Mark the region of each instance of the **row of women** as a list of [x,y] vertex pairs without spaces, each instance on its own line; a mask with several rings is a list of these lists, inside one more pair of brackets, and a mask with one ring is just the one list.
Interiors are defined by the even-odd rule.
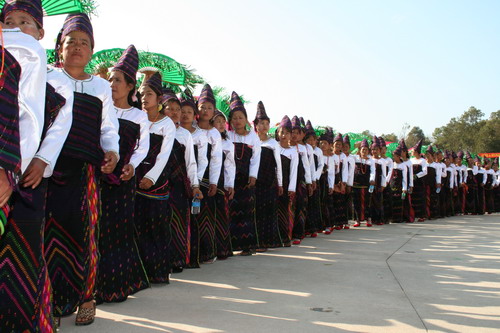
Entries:
[[[330,128],[318,137],[311,124],[296,116],[283,118],[273,139],[269,136],[270,122],[263,104],[259,103],[252,130],[244,105],[236,92],[231,95],[229,118],[215,108],[216,102],[210,85],[205,85],[197,101],[187,91],[180,99],[164,86],[159,72],[148,72],[139,89],[141,104],[136,104],[138,56],[134,46],[129,46],[109,73],[109,81],[84,73],[95,45],[92,26],[86,14],[72,14],[67,17],[57,39],[55,67],[47,67],[45,52],[37,40],[43,38],[43,11],[40,1],[7,1],[2,11],[2,58],[0,82],[1,115],[0,156],[0,328],[2,332],[53,332],[60,318],[77,312],[76,325],[88,325],[94,321],[96,304],[103,302],[119,302],[154,283],[168,283],[170,274],[230,257],[237,251],[244,256],[272,248],[299,244],[304,237],[349,228],[349,219],[355,220],[354,226],[414,221],[460,214],[480,214],[499,210],[499,181],[498,163],[475,161],[467,154],[467,166],[463,165],[461,153],[456,155],[430,148],[421,157],[421,142],[408,151],[402,140],[391,158],[386,156],[386,142],[378,137],[360,142],[357,155],[352,155],[349,137],[334,133]],[[192,199],[200,203],[199,212],[191,209]]]

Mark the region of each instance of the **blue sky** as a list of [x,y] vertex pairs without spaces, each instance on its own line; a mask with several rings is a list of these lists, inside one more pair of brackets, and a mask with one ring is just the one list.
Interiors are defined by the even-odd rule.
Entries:
[[[421,127],[427,135],[474,105],[487,115],[500,109],[500,33],[500,1],[483,1],[437,0],[433,1],[331,0],[288,1],[276,0],[150,1],[100,0],[97,16],[93,20],[97,50],[116,47],[126,48],[131,43],[140,49],[163,53],[197,70],[210,84],[243,94],[250,102],[247,106],[249,118],[253,119],[258,101],[262,100],[273,122],[279,122],[284,114],[303,116],[315,125],[330,125],[342,132],[359,132],[368,129],[378,134],[393,132],[399,134],[404,123]],[[65,17],[52,17],[45,20],[46,36],[42,44],[50,49]]]

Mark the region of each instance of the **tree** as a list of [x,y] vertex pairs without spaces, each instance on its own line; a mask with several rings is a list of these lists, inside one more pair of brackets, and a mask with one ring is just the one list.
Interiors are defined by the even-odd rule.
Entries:
[[[472,152],[485,152],[481,146],[480,141],[481,130],[488,120],[483,120],[484,112],[472,106],[458,118],[452,118],[448,124],[444,126],[434,129],[433,136],[435,139],[435,144],[439,147],[455,151],[460,150],[469,150]],[[500,113],[498,111],[491,115],[494,117],[500,117]],[[484,130],[482,135],[488,135],[492,132]]]
[[493,152],[500,152],[500,111],[491,113],[490,117],[480,129],[476,136],[476,148],[478,152],[486,152],[484,153]]
[[361,132],[361,135],[364,136],[371,137],[369,138],[373,137],[372,131],[371,133],[369,130],[363,130],[365,131]]
[[391,134],[382,134],[381,136],[385,141],[392,142],[398,142],[399,140],[397,135],[393,133],[389,133]]
[[413,146],[421,139],[423,140],[423,144],[426,145],[430,143],[430,141],[425,135],[423,131],[420,127],[416,126],[414,126],[407,135],[405,140],[408,147],[412,147]]

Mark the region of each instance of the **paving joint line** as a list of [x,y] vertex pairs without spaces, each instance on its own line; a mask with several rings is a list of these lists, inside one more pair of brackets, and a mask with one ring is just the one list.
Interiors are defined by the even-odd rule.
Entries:
[[403,286],[398,278],[392,269],[389,263],[389,261],[395,253],[396,253],[402,248],[409,243],[412,239],[418,235],[420,235],[421,230],[418,230],[416,233],[405,242],[388,257],[385,261],[391,273],[395,279],[403,293],[421,322],[426,332],[429,332],[428,328],[419,313],[415,306],[406,292]]

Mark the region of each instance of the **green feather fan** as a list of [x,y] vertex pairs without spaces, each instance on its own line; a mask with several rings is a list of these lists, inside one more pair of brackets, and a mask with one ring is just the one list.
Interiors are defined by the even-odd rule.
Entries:
[[[96,15],[96,2],[92,0],[42,0],[42,6],[45,16],[50,16],[66,14],[79,13],[84,13]],[[6,0],[0,0],[0,8],[2,8]]]

